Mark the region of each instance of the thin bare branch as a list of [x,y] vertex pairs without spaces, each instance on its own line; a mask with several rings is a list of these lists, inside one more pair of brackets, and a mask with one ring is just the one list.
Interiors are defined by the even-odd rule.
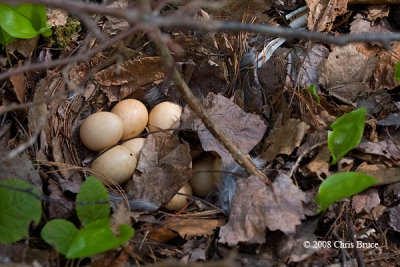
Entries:
[[55,60],[44,62],[34,64],[30,63],[25,64],[21,67],[13,69],[7,72],[0,73],[0,80],[3,80],[13,75],[23,72],[31,71],[36,70],[40,70],[68,64],[76,62],[89,61],[91,57],[100,52],[106,49],[115,43],[127,37],[133,33],[138,29],[134,28],[131,28],[125,31],[124,31],[117,35],[103,42],[98,46],[83,53],[76,54],[77,55]]
[[21,3],[35,3],[60,8],[69,11],[75,11],[86,12],[107,15],[122,18],[132,23],[137,24],[139,23],[144,25],[171,28],[186,28],[200,31],[215,32],[227,31],[232,32],[249,32],[272,35],[291,39],[296,38],[315,41],[321,41],[331,43],[337,45],[345,45],[354,42],[382,42],[388,49],[390,46],[390,42],[400,40],[400,33],[366,34],[344,34],[339,36],[335,36],[304,30],[260,24],[253,24],[237,22],[209,21],[206,22],[196,21],[189,17],[184,17],[149,15],[137,9],[123,9],[100,6],[100,5],[73,1],[47,0],[0,0],[0,2],[16,4]]
[[[96,4],[72,1],[48,0],[0,0],[0,3],[20,4],[23,3],[33,3],[60,8],[72,13],[83,12],[107,15],[124,19],[135,25],[139,28],[150,28],[159,27],[181,29],[189,29],[208,32],[249,32],[282,37],[288,39],[292,39],[296,38],[305,40],[320,41],[342,46],[354,42],[381,42],[387,49],[391,49],[390,42],[400,40],[400,33],[368,34],[343,34],[339,36],[335,36],[299,29],[294,29],[286,27],[279,27],[261,24],[252,24],[237,22],[213,21],[201,22],[203,21],[196,21],[189,17],[185,17],[150,15],[137,9],[125,9],[106,7]],[[0,73],[0,81],[12,75],[30,70],[38,70],[79,61],[85,61],[89,60],[91,56],[105,49],[117,41],[129,35],[126,31],[104,42],[97,47],[84,54],[43,63],[35,64],[28,64],[4,73]]]

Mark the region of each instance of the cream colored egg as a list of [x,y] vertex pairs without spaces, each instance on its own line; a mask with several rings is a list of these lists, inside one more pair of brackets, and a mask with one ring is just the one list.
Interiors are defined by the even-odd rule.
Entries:
[[109,112],[98,112],[91,115],[84,120],[81,125],[80,130],[80,138],[83,144],[88,148],[95,151],[100,151],[106,148],[116,144],[120,139],[122,135],[123,131],[123,124],[122,120],[118,116],[113,113]]
[[128,148],[135,153],[136,156],[139,160],[140,151],[144,144],[146,140],[146,138],[136,138],[129,140],[121,144],[123,146]]
[[149,119],[148,126],[149,131],[156,131],[168,129],[174,126],[179,122],[182,112],[182,108],[178,105],[174,103],[170,102],[162,102],[154,107],[151,111],[149,115]]
[[[168,209],[178,211],[182,209],[188,203],[187,201],[187,197],[185,196],[176,194],[165,207]],[[180,193],[188,195],[192,195],[192,189],[189,183],[187,183],[177,192]]]
[[111,112],[119,116],[123,123],[123,129],[122,140],[125,140],[129,138],[134,137],[142,133],[146,126],[148,121],[148,113],[146,108],[143,103],[135,99],[125,99],[114,106]]
[[[123,146],[118,145],[105,152],[93,161],[91,168],[95,171],[94,176],[106,184],[113,185],[113,183],[121,184],[128,180],[132,175],[136,167],[137,163],[137,159],[134,153],[129,149]],[[100,175],[96,176],[96,172],[106,177],[101,177]]]
[[192,168],[193,174],[189,181],[193,191],[196,196],[202,197],[206,197],[215,190],[214,180],[212,171],[214,166],[214,158],[210,157],[201,157],[193,162]]

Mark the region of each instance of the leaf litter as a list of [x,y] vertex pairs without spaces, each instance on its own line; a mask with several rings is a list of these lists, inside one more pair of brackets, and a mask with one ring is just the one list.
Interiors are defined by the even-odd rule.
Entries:
[[[100,255],[100,261],[146,264],[170,258],[171,265],[178,266],[176,260],[196,265],[203,260],[208,267],[218,258],[226,258],[220,263],[231,266],[278,264],[327,265],[343,261],[336,248],[304,248],[304,242],[338,241],[337,233],[343,242],[352,242],[345,217],[355,226],[356,235],[365,243],[379,242],[381,251],[370,249],[362,250],[365,262],[395,263],[398,258],[386,259],[381,253],[398,254],[393,238],[400,229],[398,194],[400,154],[399,123],[399,84],[394,81],[394,69],[399,58],[399,42],[392,42],[392,51],[387,51],[379,44],[351,44],[343,47],[292,40],[276,50],[270,59],[255,71],[253,57],[264,48],[266,38],[257,34],[207,33],[171,30],[169,39],[178,68],[189,86],[200,100],[213,121],[232,142],[255,162],[261,160],[259,167],[273,182],[269,186],[259,177],[240,169],[226,149],[188,108],[172,83],[160,57],[145,35],[136,33],[130,41],[97,54],[89,61],[39,73],[27,73],[12,77],[0,92],[0,108],[13,103],[35,103],[27,109],[2,114],[0,133],[1,148],[0,167],[2,178],[18,178],[28,181],[54,200],[63,201],[73,200],[83,181],[89,174],[86,168],[97,155],[83,147],[79,140],[79,127],[83,119],[97,111],[109,111],[117,102],[127,98],[138,98],[150,109],[158,102],[168,100],[180,104],[184,109],[179,128],[163,137],[145,133],[146,141],[141,151],[137,168],[125,188],[109,188],[114,210],[112,220],[114,224],[131,224],[137,232],[129,244],[130,251],[122,250],[120,256]],[[395,8],[390,5],[373,6],[351,5],[342,0],[318,1],[306,0],[309,9],[308,29],[335,35],[345,32],[358,33],[394,33],[399,26],[391,18]],[[293,0],[284,5],[279,1],[226,2],[224,9],[193,9],[183,3],[163,9],[163,14],[178,15],[188,12],[198,21],[251,21],[286,26],[283,16],[300,6],[300,1]],[[193,175],[192,161],[200,157],[217,155],[222,159],[221,177],[234,176],[229,214],[219,206],[220,188],[205,198],[189,196],[187,205],[180,211],[169,211],[163,207]],[[327,140],[326,132],[337,117],[358,107],[366,106],[369,119],[362,142],[335,166],[330,166],[330,153],[326,146],[317,144]],[[331,206],[321,217],[316,216],[315,193],[322,180],[336,172],[354,170],[376,177],[380,181],[377,186]],[[100,29],[107,36],[113,36],[131,27],[127,21],[108,16],[99,20]],[[32,40],[24,42],[19,40],[10,45],[14,63],[34,57]],[[49,203],[45,206],[46,218],[73,218],[75,210],[61,204]],[[59,10],[49,10],[49,24],[63,26],[68,22],[68,14]],[[87,32],[80,32],[59,55],[66,56],[81,45]],[[10,160],[4,160],[13,149],[28,142],[31,137],[38,141]],[[321,100],[320,104],[304,89],[314,83]],[[347,262],[355,261],[358,252],[345,248]],[[112,7],[130,8],[129,1],[120,0],[110,3]],[[2,255],[15,248],[0,245]],[[45,259],[57,259],[47,249]],[[53,44],[41,43],[39,54],[44,55],[42,48]],[[91,40],[90,47],[99,45],[98,40]],[[12,261],[23,261],[14,255]],[[1,54],[1,63],[8,60]],[[59,56],[57,52],[52,52],[52,58]],[[8,67],[2,63],[2,72]],[[381,235],[386,230],[388,237]]]

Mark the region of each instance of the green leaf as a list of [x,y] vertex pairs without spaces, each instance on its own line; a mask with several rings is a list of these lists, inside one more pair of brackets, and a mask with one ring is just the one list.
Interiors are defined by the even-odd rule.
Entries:
[[328,131],[328,146],[330,151],[332,155],[332,161],[330,164],[335,164],[345,155],[359,144],[363,135],[366,113],[366,108],[362,107],[344,115],[340,117],[332,123],[331,127],[334,131]]
[[[28,235],[29,226],[32,221],[39,223],[42,214],[41,201],[28,193],[14,190],[12,189],[0,187],[0,243],[11,243],[19,240]],[[32,185],[23,181],[15,179],[5,180],[0,182],[0,184],[17,188],[24,189],[32,188]],[[39,191],[33,188],[32,193],[40,195]]]
[[69,250],[65,257],[70,258],[81,258],[89,256],[106,251],[119,246],[123,244],[127,241],[133,236],[134,230],[130,226],[126,225],[119,225],[119,235],[117,238],[112,231],[110,225],[110,218],[104,218],[95,221],[88,224],[81,230],[79,232],[73,241]]
[[[97,179],[91,176],[82,184],[76,199],[77,202],[88,202],[105,201],[109,201],[109,196],[107,190],[103,184]],[[78,217],[84,225],[94,221],[101,218],[108,218],[110,215],[110,206],[107,202],[106,204],[94,204],[80,205],[76,205],[76,209]]]
[[358,193],[364,190],[379,181],[377,179],[365,174],[356,172],[341,172],[333,175],[329,177],[321,183],[319,188],[317,198],[316,196],[316,201],[320,208],[317,212],[318,213],[327,209],[330,205],[336,201],[343,199]]
[[308,88],[304,88],[304,90],[306,90],[310,91],[310,93],[314,96],[318,103],[320,103],[320,99],[315,87],[315,84],[311,84]]
[[15,38],[11,36],[0,27],[0,44],[4,45],[3,46],[3,47],[5,46],[14,40]]
[[43,228],[41,232],[41,236],[43,240],[50,244],[55,245],[56,250],[60,253],[67,254],[75,237],[76,237],[79,231],[76,226],[72,223],[66,220],[60,219],[56,219],[47,223]]
[[15,6],[6,4],[0,4],[0,27],[12,37],[21,38],[32,38],[41,33],[46,33],[47,35],[51,26],[46,23],[47,18],[46,15],[46,9],[43,5],[27,4],[23,4]]
[[396,67],[395,68],[395,80],[396,82],[400,82],[400,59],[397,63]]

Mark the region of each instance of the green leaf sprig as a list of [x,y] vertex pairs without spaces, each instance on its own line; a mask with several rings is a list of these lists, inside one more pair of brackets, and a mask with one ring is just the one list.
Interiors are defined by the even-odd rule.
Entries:
[[[128,225],[119,225],[119,235],[115,236],[111,229],[109,215],[110,217],[110,208],[109,204],[88,204],[86,205],[77,205],[76,208],[78,217],[84,226],[80,231],[75,225],[68,221],[61,219],[52,220],[45,225],[41,232],[41,236],[47,243],[55,245],[56,250],[64,255],[68,258],[82,258],[103,252],[119,246],[123,244],[133,236],[134,230]],[[82,202],[105,201],[109,201],[109,197],[106,189],[100,181],[93,177],[89,177],[83,184],[77,196],[77,201]]]
[[[25,192],[18,191],[0,186],[0,243],[11,243],[19,240],[22,238],[27,236],[29,228],[31,222],[39,223],[42,215],[42,210],[41,201],[37,199],[33,196]],[[28,189],[32,187],[32,185],[23,181],[15,179],[8,180],[0,181],[3,185],[21,189]],[[41,195],[37,189],[32,189],[31,192],[37,195]]]
[[319,105],[320,103],[320,98],[316,90],[315,84],[312,84],[308,87],[303,89],[309,91],[312,95],[317,101]]
[[334,131],[328,131],[328,146],[330,151],[332,155],[332,160],[331,165],[335,164],[345,155],[359,144],[363,135],[366,113],[366,108],[362,107],[344,115],[338,118],[336,121],[332,123],[331,127]]
[[395,77],[394,77],[396,82],[400,82],[400,59],[397,63],[397,64],[395,68]]
[[0,44],[5,46],[16,38],[22,38],[27,39],[32,38],[40,34],[46,37],[48,37],[52,34],[51,27],[47,22],[46,9],[44,6],[35,4],[22,4],[18,5],[0,4]]
[[354,172],[341,172],[333,175],[324,180],[321,184],[319,188],[317,197],[316,201],[320,208],[317,212],[318,213],[325,210],[333,203],[339,200],[349,197],[362,191],[379,181],[377,179],[362,173]]
[[[332,160],[331,164],[335,164],[348,152],[359,144],[363,135],[366,113],[366,108],[364,107],[355,110],[342,116],[333,122],[331,127],[334,131],[328,131],[328,146],[332,156]],[[351,196],[360,192],[375,184],[378,180],[377,179],[362,173],[354,172],[341,172],[333,175],[324,180],[320,185],[316,199],[316,201],[320,208],[317,212],[317,214],[327,209],[332,203]]]

